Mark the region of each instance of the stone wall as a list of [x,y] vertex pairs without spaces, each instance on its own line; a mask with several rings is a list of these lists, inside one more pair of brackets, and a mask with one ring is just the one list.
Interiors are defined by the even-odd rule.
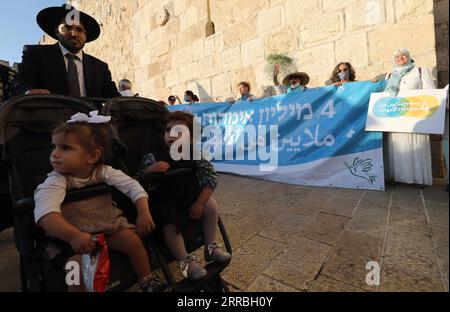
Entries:
[[[310,86],[321,86],[328,78],[334,66],[341,61],[349,61],[355,66],[358,80],[370,79],[379,74],[390,71],[392,67],[392,53],[395,48],[408,47],[419,66],[431,67],[437,75],[435,40],[435,14],[441,18],[435,11],[435,6],[448,6],[448,1],[426,0],[296,0],[210,0],[211,18],[215,25],[215,34],[206,38],[205,29],[208,19],[207,0],[169,0],[95,1],[79,0],[75,3],[81,9],[95,16],[102,24],[102,34],[100,39],[87,45],[86,51],[108,62],[116,81],[126,77],[134,82],[134,90],[144,96],[156,99],[165,99],[171,94],[182,95],[186,89],[191,89],[203,100],[221,100],[237,95],[237,83],[243,79],[250,82],[256,95],[261,95],[266,87],[271,85],[271,77],[265,73],[266,57],[272,53],[285,53],[294,59],[299,70],[308,72],[311,77]],[[444,69],[448,70],[448,59],[446,64],[438,63]],[[166,11],[169,19],[162,27]],[[448,29],[448,12],[447,23],[439,27]]]
[[435,33],[437,62],[438,79],[439,83],[439,87],[442,88],[449,83],[449,0],[434,0]]

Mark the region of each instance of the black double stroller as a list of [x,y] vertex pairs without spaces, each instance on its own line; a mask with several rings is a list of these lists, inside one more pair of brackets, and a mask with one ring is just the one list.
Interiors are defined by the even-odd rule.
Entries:
[[[34,223],[34,207],[33,194],[38,184],[44,181],[48,172],[53,171],[49,162],[49,156],[52,150],[51,132],[55,126],[67,120],[77,112],[88,113],[93,110],[101,108],[104,114],[111,115],[115,135],[111,142],[113,152],[107,164],[123,171],[131,176],[135,176],[139,169],[142,156],[161,147],[161,133],[164,128],[163,120],[169,111],[157,102],[149,99],[124,97],[112,99],[100,105],[98,99],[94,101],[54,95],[29,95],[15,98],[3,104],[0,110],[1,138],[4,144],[3,149],[2,162],[8,169],[9,186],[14,218],[14,237],[19,254],[21,285],[23,291],[66,291],[64,264],[73,253],[69,244],[48,236]],[[186,279],[176,280],[169,266],[174,259],[167,247],[155,232],[144,239],[152,265],[152,269],[161,268],[172,291],[212,291],[219,292],[228,291],[228,287],[219,274],[229,265],[229,261],[223,264],[210,263],[206,267],[208,273],[203,279],[193,282]],[[134,222],[136,215],[135,208],[132,202],[120,192],[109,186],[102,184],[69,191],[66,196],[65,202],[75,201],[97,196],[110,192],[129,222]],[[136,283],[137,278],[126,257],[118,252],[109,251],[111,264],[110,278],[107,291],[123,291]],[[203,246],[201,223],[194,222],[184,234],[187,251],[192,252]],[[145,186],[146,183],[175,178],[179,175],[185,174],[191,168],[183,168],[166,173],[140,177],[139,182]],[[219,228],[227,251],[231,253],[231,246],[223,224],[219,217]],[[61,252],[50,258],[47,251],[49,246],[56,244]]]

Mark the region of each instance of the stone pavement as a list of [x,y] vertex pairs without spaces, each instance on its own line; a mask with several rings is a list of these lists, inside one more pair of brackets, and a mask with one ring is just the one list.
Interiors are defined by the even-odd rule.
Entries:
[[[222,276],[234,291],[284,291],[288,292],[309,291],[449,291],[449,211],[448,194],[441,185],[422,189],[406,185],[388,186],[386,192],[297,186],[221,174],[218,188],[214,195],[221,207],[221,215],[233,247],[233,260]],[[19,291],[19,278],[17,256],[13,243],[12,230],[0,233],[0,291]],[[370,269],[365,270],[368,261],[376,261],[381,267],[380,286],[368,286],[365,281]]]

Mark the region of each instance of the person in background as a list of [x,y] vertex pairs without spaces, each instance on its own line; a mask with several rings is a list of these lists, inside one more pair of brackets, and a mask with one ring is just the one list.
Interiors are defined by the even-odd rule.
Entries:
[[244,81],[243,81],[238,84],[238,86],[241,97],[239,98],[235,101],[231,101],[232,104],[236,103],[240,103],[251,102],[256,98],[251,94],[250,95],[250,90],[251,88],[249,83]]
[[177,100],[179,105],[180,103],[181,105],[181,101],[177,95],[171,95],[168,97],[168,101],[169,105],[177,105],[176,102]]
[[[416,184],[421,187],[424,185],[432,185],[432,176],[431,153],[429,134],[411,133],[396,133],[384,132],[385,172],[387,181],[391,183],[399,182],[411,184]],[[435,85],[430,72],[427,68],[417,67],[408,50],[403,48],[395,51],[393,57],[393,63],[394,67],[392,73],[385,75],[388,81],[385,91],[392,97],[396,97],[399,91],[407,90],[428,89],[435,89]]]
[[138,94],[133,92],[132,89],[132,83],[127,79],[121,79],[118,85],[119,87],[119,92],[121,95],[122,96],[131,97],[135,97],[139,96]]
[[280,70],[280,65],[275,63],[273,74],[273,80],[275,88],[278,94],[290,93],[296,91],[302,91],[306,89],[306,85],[309,83],[310,79],[308,74],[304,72],[297,72],[287,75],[283,80],[281,85],[278,81],[278,77]]
[[340,86],[345,83],[355,81],[356,76],[355,71],[353,67],[350,63],[346,62],[340,62],[334,69],[331,75],[331,76],[327,82],[327,86],[333,84],[337,86]]
[[184,96],[184,101],[191,105],[191,104],[199,102],[199,98],[190,90],[186,90]]

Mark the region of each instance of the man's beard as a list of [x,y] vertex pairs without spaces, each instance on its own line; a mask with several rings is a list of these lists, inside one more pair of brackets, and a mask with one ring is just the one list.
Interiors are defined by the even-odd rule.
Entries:
[[83,49],[85,45],[85,44],[80,45],[80,47],[76,47],[72,46],[67,42],[61,42],[61,43],[69,52],[74,53],[79,51]]

